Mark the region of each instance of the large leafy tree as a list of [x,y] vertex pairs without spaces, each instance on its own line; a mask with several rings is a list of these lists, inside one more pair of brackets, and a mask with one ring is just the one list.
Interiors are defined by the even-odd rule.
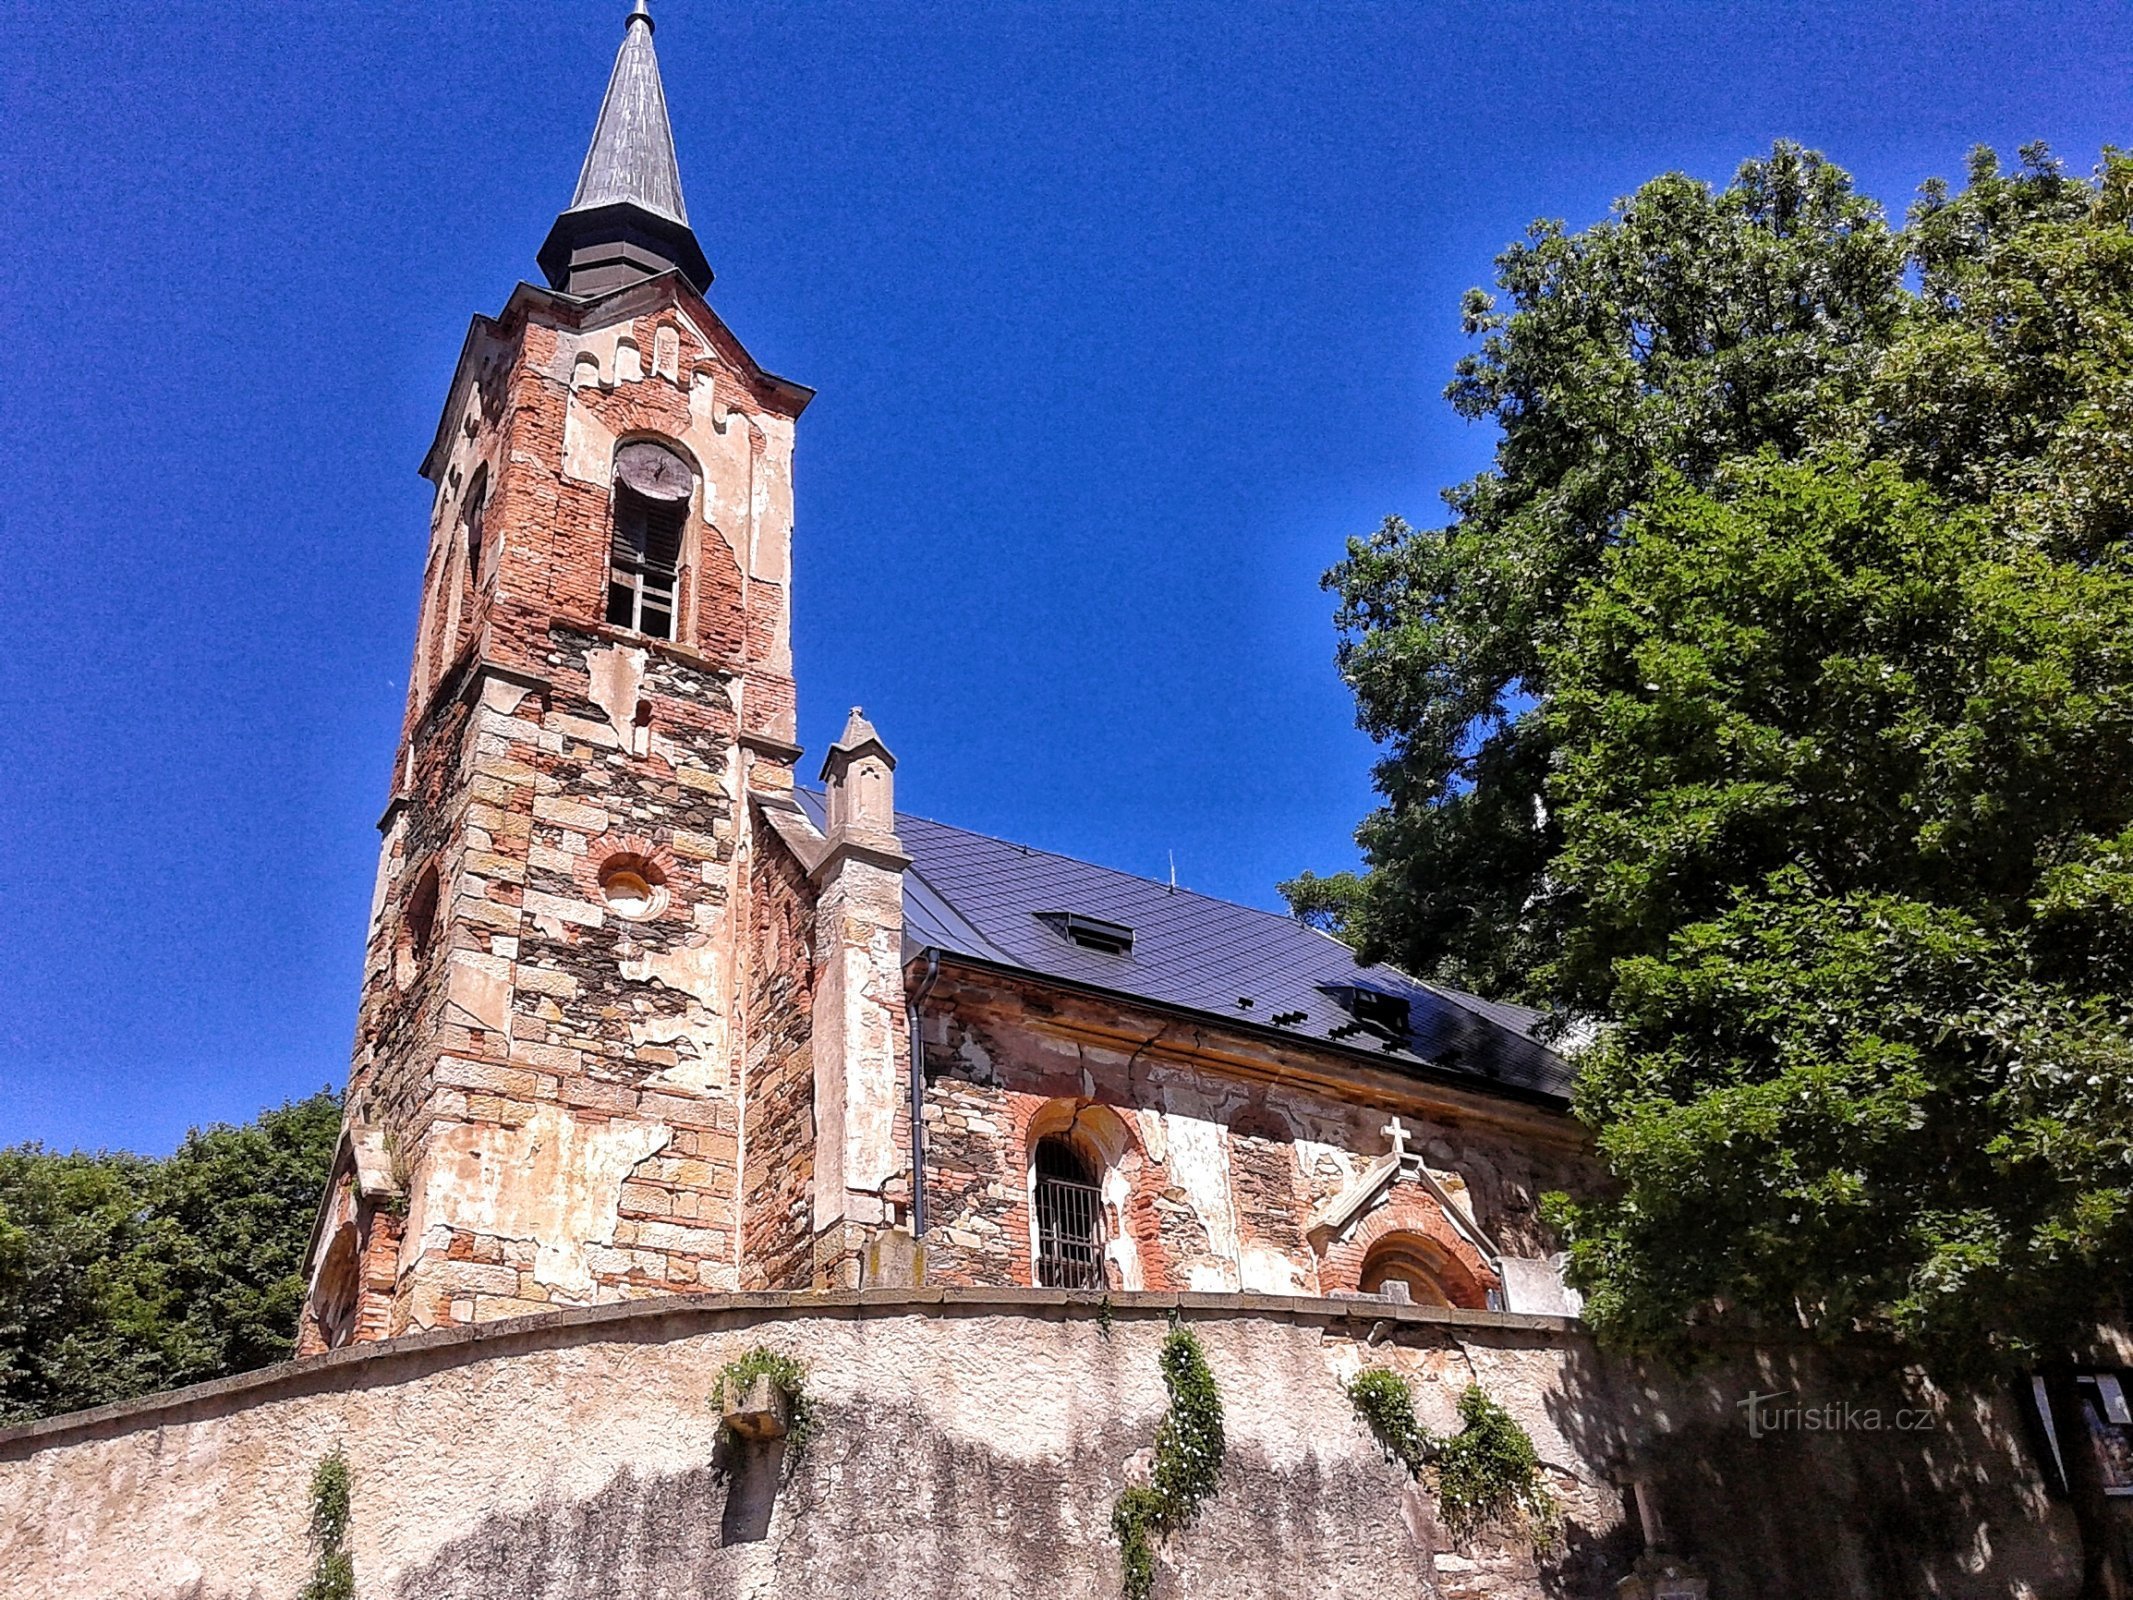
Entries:
[[[2090,182],[2031,148],[2011,173],[1981,151],[1961,193],[1930,184],[1897,237],[1854,219],[1817,246],[1883,274],[1780,348],[1820,357],[1731,368],[1723,415],[1757,420],[1629,455],[1603,423],[1565,429],[1559,452],[1523,453],[1533,413],[1572,412],[1594,341],[1536,344],[1519,318],[1552,328],[1565,291],[1526,291],[1521,251],[1505,259],[1516,308],[1475,361],[1495,374],[1516,342],[1547,371],[1505,409],[1496,470],[1454,495],[1455,523],[1432,534],[1389,525],[1337,568],[1346,663],[1367,726],[1388,740],[1383,809],[1365,824],[1366,876],[1297,884],[1300,905],[1421,969],[1541,1000],[1600,1024],[1577,1094],[1616,1186],[1579,1202],[1555,1200],[1591,1320],[1616,1343],[1666,1350],[1712,1320],[1887,1334],[1949,1376],[2035,1365],[2047,1373],[2063,1440],[2080,1439],[2071,1363],[2099,1322],[2122,1317],[2133,1234],[2133,567],[2133,162],[2110,151]],[[1711,414],[1707,379],[1650,368],[1632,403],[1663,419]],[[2106,1593],[2102,1503],[2086,1451],[2068,1450],[2092,1594]],[[1718,327],[1760,321],[1762,279],[1717,288],[1741,306]],[[1574,484],[1611,486],[1582,517],[1547,520]],[[1619,218],[1594,250],[1623,245]]]
[[302,1260],[339,1127],[338,1101],[324,1093],[268,1111],[246,1126],[196,1129],[170,1158],[158,1161],[121,1153],[56,1153],[29,1144],[0,1151],[0,1422],[24,1420],[252,1368],[289,1356],[303,1289]]
[[1340,597],[1341,667],[1356,696],[1361,724],[1387,747],[1375,777],[1386,802],[1359,830],[1370,869],[1363,881],[1304,877],[1284,887],[1300,910],[1337,927],[1369,952],[1495,995],[1523,995],[1557,934],[1545,870],[1560,841],[1541,796],[1552,759],[1546,723],[1531,712],[1549,694],[1547,645],[1571,599],[1662,475],[1704,483],[1729,460],[1767,447],[1789,456],[1806,449],[1829,395],[1855,396],[1903,306],[1901,251],[1876,206],[1821,156],[1782,143],[1720,191],[1676,173],[1645,184],[1600,225],[1575,233],[1541,222],[1497,261],[1502,303],[1470,293],[1464,325],[1480,341],[1446,392],[1459,414],[1499,428],[1495,466],[1447,493],[1452,522],[1420,530],[1395,517],[1350,549],[1328,580]]
[[1661,493],[1572,610],[1552,650],[1555,692],[1545,712],[1561,761],[1550,787],[1565,841],[1552,866],[1579,907],[1548,987],[1612,1024],[1581,1063],[1579,1099],[1621,1192],[1561,1207],[1593,1322],[1629,1343],[1666,1346],[1718,1306],[1840,1333],[1868,1325],[1895,1331],[1946,1370],[2038,1361],[2073,1348],[2121,1302],[2121,1266],[2133,1244],[2133,1012],[2125,1002],[2133,911],[2133,565],[2122,552],[2092,563],[2064,560],[1880,466],[1752,463],[1711,491]]

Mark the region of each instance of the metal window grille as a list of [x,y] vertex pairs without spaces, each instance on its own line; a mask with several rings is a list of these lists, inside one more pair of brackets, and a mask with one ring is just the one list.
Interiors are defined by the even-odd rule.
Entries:
[[1087,1165],[1070,1144],[1059,1138],[1040,1139],[1035,1160],[1035,1203],[1037,1235],[1037,1274],[1040,1287],[1101,1289],[1106,1286],[1103,1264],[1103,1235],[1101,1194]]
[[687,513],[687,501],[657,501],[618,485],[615,498],[607,622],[663,640],[674,637],[674,599],[681,540]]

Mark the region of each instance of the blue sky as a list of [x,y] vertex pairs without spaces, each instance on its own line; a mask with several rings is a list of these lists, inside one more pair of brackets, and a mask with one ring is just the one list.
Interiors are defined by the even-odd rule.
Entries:
[[[1490,441],[1443,405],[1461,294],[1534,216],[1588,223],[1641,180],[1676,167],[1717,181],[1780,135],[1822,147],[1894,209],[1931,173],[1958,177],[1967,146],[2045,138],[2084,170],[2105,141],[2133,142],[2133,27],[2122,4],[919,4],[656,0],[657,35],[692,218],[718,276],[711,300],[764,364],[820,389],[799,433],[796,636],[803,741],[818,751],[862,702],[897,753],[908,808],[1153,876],[1264,906],[1283,875],[1350,864],[1372,756],[1335,675],[1323,568],[1389,511],[1432,520],[1438,490],[1484,462]],[[168,1150],[190,1123],[240,1118],[344,1074],[375,850],[410,650],[428,497],[416,471],[470,314],[499,308],[569,193],[620,33],[625,4],[22,4],[0,8],[0,278],[9,382],[0,391],[0,819],[0,1139]]]

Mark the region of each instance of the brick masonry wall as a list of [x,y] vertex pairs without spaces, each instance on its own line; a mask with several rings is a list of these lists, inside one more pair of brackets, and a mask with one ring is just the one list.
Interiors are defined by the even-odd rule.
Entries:
[[1433,1175],[1507,1255],[1543,1257],[1556,1247],[1537,1217],[1540,1194],[1590,1181],[1582,1133],[1564,1116],[1436,1090],[1422,1083],[1105,1002],[961,972],[937,986],[925,1009],[928,1277],[954,1284],[1026,1284],[1032,1277],[1028,1176],[1035,1138],[1072,1129],[1107,1174],[1106,1231],[1116,1241],[1109,1276],[1117,1288],[1353,1292],[1367,1245],[1399,1226],[1469,1261],[1477,1297],[1496,1285],[1438,1202],[1411,1179],[1387,1185],[1343,1236],[1319,1252],[1305,1230],[1390,1145],[1383,1127],[1397,1113]]
[[[740,981],[748,921],[740,797],[752,786],[790,788],[792,698],[786,612],[792,421],[804,399],[770,381],[686,286],[645,284],[585,308],[522,289],[500,320],[477,319],[430,463],[438,491],[402,750],[387,818],[347,1112],[351,1130],[381,1132],[404,1183],[407,1219],[386,1294],[366,1272],[361,1336],[521,1314],[544,1306],[736,1286],[740,1281]],[[697,462],[677,642],[648,641],[604,624],[613,450],[621,438],[660,436]],[[602,881],[620,864],[659,880],[656,913],[638,918],[609,903]],[[465,530],[479,494],[483,544],[475,560]]]
[[747,1000],[748,1036],[745,1067],[742,1288],[748,1289],[806,1288],[812,1278],[813,1078],[811,1043],[813,892],[801,867],[759,819],[751,852],[750,933]]

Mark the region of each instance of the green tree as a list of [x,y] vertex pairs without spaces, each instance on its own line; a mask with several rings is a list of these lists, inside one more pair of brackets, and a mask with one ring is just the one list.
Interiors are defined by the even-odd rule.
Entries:
[[[1876,207],[1819,155],[1782,143],[1720,191],[1678,173],[1647,183],[1597,226],[1576,233],[1542,222],[1496,262],[1504,310],[1477,289],[1466,300],[1465,327],[1482,342],[1460,365],[1447,394],[1460,415],[1497,424],[1495,466],[1447,494],[1452,523],[1425,531],[1392,517],[1327,576],[1340,601],[1341,668],[1357,699],[1360,724],[1387,748],[1375,776],[1386,803],[1358,831],[1369,869],[1358,893],[1339,901],[1341,931],[1375,956],[1494,995],[1526,994],[1558,931],[1544,870],[1559,841],[1541,799],[1551,759],[1544,723],[1530,713],[1548,694],[1546,645],[1567,604],[1663,473],[1703,483],[1727,461],[1769,446],[1791,456],[1806,448],[1828,397],[1856,394],[1903,306],[1901,250]],[[1311,882],[1284,885],[1316,912]]]
[[194,1130],[176,1153],[161,1162],[123,1153],[56,1153],[31,1144],[0,1151],[0,1421],[24,1420],[257,1367],[290,1356],[303,1289],[302,1259],[339,1130],[339,1102],[329,1091],[265,1112],[250,1125]]
[[[1917,285],[1863,293],[1832,360],[1746,371],[1776,397],[1727,396],[1760,425],[1695,436],[1710,449],[1640,455],[1590,539],[1549,541],[1490,502],[1545,504],[1564,480],[1555,459],[1517,454],[1525,418],[1507,415],[1494,480],[1447,531],[1358,542],[1334,575],[1363,721],[1391,743],[1348,926],[1417,967],[1539,999],[1600,1024],[1576,1098],[1615,1183],[1606,1195],[1552,1200],[1592,1322],[1616,1345],[1681,1352],[1700,1323],[1802,1326],[1833,1339],[1878,1331],[1954,1379],[2032,1367],[2046,1373],[2084,1535],[2087,1594],[2108,1593],[2104,1507],[2073,1402],[2072,1361],[2100,1323],[2126,1316],[2123,1267],[2133,1237],[2133,558],[2133,162],[2109,150],[2094,180],[2075,180],[2034,146],[2011,173],[1981,151],[1960,194],[1929,184],[1895,246]],[[1666,416],[1695,415],[1711,391],[1658,384],[1637,396]],[[1559,359],[1550,381],[1574,389],[1584,369]]]
[[1551,789],[1565,843],[1551,866],[1580,910],[1546,981],[1553,994],[1612,1023],[1581,1063],[1578,1102],[1622,1191],[1560,1207],[1593,1322],[1629,1344],[1666,1347],[1717,1305],[1842,1332],[1873,1325],[1898,1333],[1948,1371],[2034,1361],[2071,1348],[2120,1301],[2116,1266],[2133,1235],[2133,1051],[2119,953],[2133,947],[2133,901],[2119,901],[2121,859],[2133,845],[2133,571],[2124,555],[2090,565],[2057,559],[1881,466],[1755,463],[1708,491],[1664,493],[1641,515],[1551,649],[1557,691],[1545,712],[1562,759]]

